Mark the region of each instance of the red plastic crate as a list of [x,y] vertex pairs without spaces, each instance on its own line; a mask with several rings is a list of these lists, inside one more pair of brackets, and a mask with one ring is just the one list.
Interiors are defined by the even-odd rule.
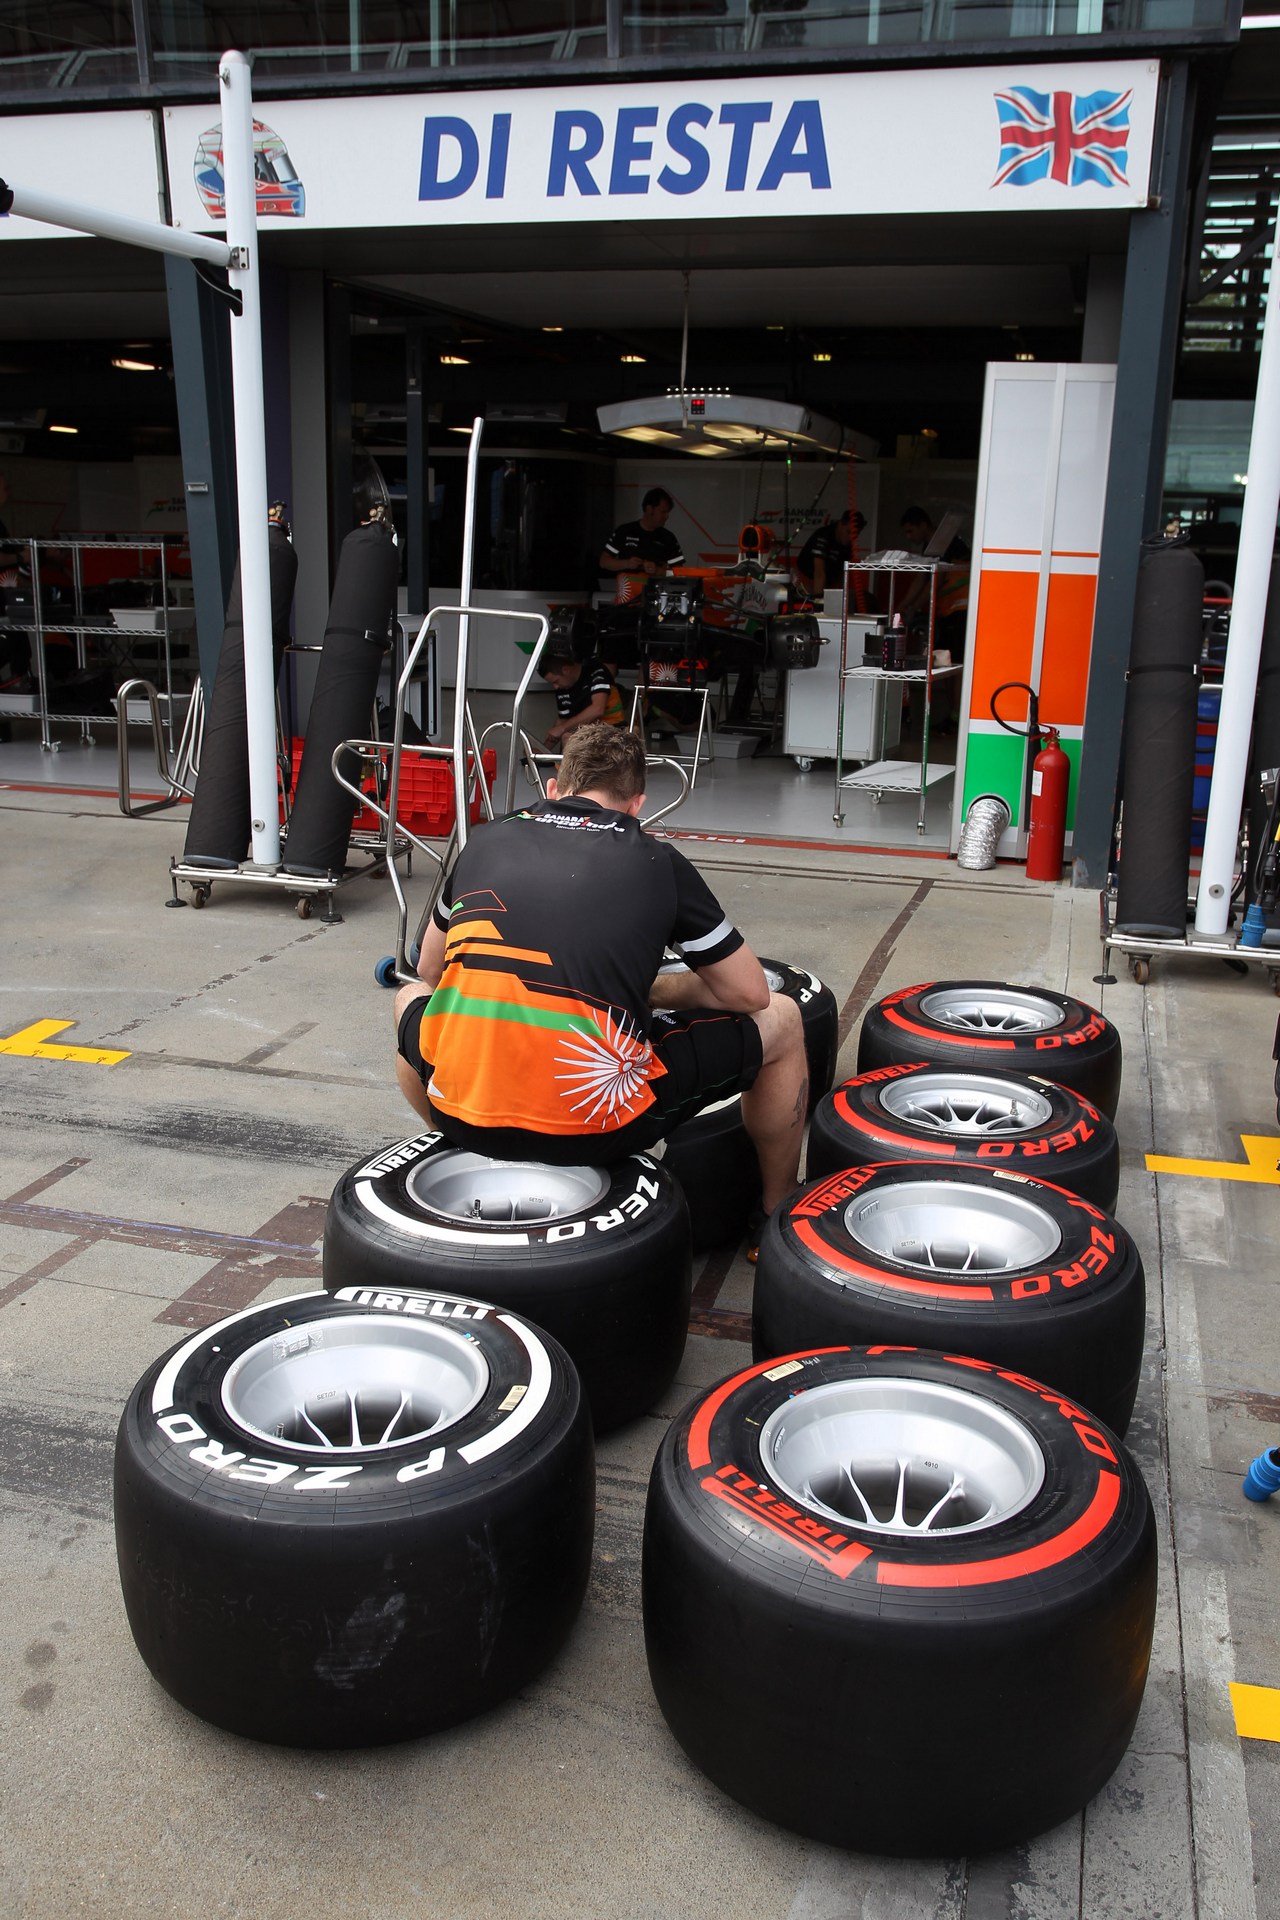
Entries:
[[[401,760],[397,818],[422,838],[443,838],[449,834],[455,823],[453,764],[444,760],[421,757],[406,753]],[[482,757],[486,782],[491,788],[496,772],[496,751],[486,748]],[[473,823],[483,818],[483,806],[477,790],[470,803],[469,818]]]
[[[397,820],[421,838],[445,838],[453,828],[455,815],[452,763],[406,752],[401,759]],[[378,833],[383,825],[377,813],[365,805],[355,815],[351,831]],[[292,792],[296,792],[304,742],[296,737],[291,740]],[[486,749],[482,755],[487,785],[491,787],[496,773],[496,750]],[[473,823],[484,817],[478,790],[471,802],[470,818]],[[371,797],[376,791],[374,774],[371,770],[360,784]],[[285,816],[281,797],[281,820]]]

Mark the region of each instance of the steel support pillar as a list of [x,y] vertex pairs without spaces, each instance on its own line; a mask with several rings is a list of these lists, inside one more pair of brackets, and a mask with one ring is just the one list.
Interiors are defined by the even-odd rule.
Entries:
[[201,278],[193,262],[166,254],[165,267],[201,679],[208,699],[221,648],[226,607],[237,551],[236,461],[231,394],[230,311],[227,299]]
[[1075,885],[1099,887],[1105,883],[1119,772],[1124,703],[1121,696],[1128,664],[1141,542],[1159,523],[1175,360],[1183,298],[1194,99],[1187,62],[1173,62],[1164,81],[1151,206],[1131,215],[1089,681],[1073,843],[1073,880]]
[[429,434],[427,415],[426,368],[429,363],[425,329],[411,323],[406,334],[406,567],[408,612],[417,618],[427,611],[430,570],[430,523]]

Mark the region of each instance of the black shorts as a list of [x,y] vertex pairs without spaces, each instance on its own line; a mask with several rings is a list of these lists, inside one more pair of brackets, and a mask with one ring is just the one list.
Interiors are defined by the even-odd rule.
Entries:
[[[764,1061],[759,1027],[750,1015],[704,1009],[679,1012],[659,1011],[652,1014],[651,1042],[666,1071],[651,1083],[656,1103],[635,1121],[611,1132],[574,1135],[546,1135],[515,1128],[480,1128],[437,1114],[436,1125],[453,1145],[500,1159],[527,1159],[556,1165],[614,1164],[632,1152],[650,1148],[708,1105],[751,1088]],[[418,998],[407,1004],[398,1028],[398,1051],[426,1088],[432,1071],[421,1055],[420,1031],[425,999]]]

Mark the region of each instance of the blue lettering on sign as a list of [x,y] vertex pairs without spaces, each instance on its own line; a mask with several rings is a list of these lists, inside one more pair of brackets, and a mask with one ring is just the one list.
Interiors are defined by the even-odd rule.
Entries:
[[669,118],[666,131],[667,143],[676,157],[689,163],[682,173],[667,166],[657,175],[657,184],[664,191],[672,194],[683,195],[695,192],[704,185],[709,175],[710,157],[705,147],[688,130],[694,125],[706,128],[714,117],[710,107],[696,103],[691,103],[676,109]]
[[653,150],[653,141],[636,139],[637,129],[657,126],[659,110],[655,107],[623,107],[618,113],[609,187],[610,194],[647,194],[649,185],[648,175],[637,177],[631,170],[636,161],[650,158]]
[[[554,122],[549,165],[547,191],[548,197],[564,197],[567,177],[571,172],[579,194],[599,196],[601,190],[589,171],[589,161],[600,153],[604,139],[603,124],[597,115],[587,110],[557,110]],[[583,139],[576,146],[571,143],[574,132],[583,134]]]
[[[718,109],[693,100],[671,110],[663,129],[667,161],[652,172],[661,112],[657,106],[619,106],[611,130],[599,113],[583,108],[564,108],[555,112],[551,135],[546,186],[546,198],[648,195],[652,187],[671,196],[691,196],[711,184],[736,195],[750,191],[759,156],[753,157],[757,130],[773,121],[773,104],[767,101],[730,101]],[[418,199],[425,201],[457,200],[470,193],[482,176],[485,200],[502,201],[506,195],[514,114],[493,113],[488,131],[456,116],[428,116],[424,120]],[[831,190],[831,175],[820,100],[793,100],[754,181],[755,192],[775,193],[789,175],[804,177],[812,190]],[[710,133],[713,126],[728,129],[727,137]]]
[[[821,116],[820,103],[816,100],[794,102],[758,184],[758,191],[775,191],[785,173],[807,173],[814,188],[830,189],[831,181]],[[804,140],[803,150],[798,146],[802,135]]]
[[[479,167],[479,143],[475,132],[468,122],[452,116],[437,116],[424,119],[419,192],[419,200],[441,200],[457,198],[466,193],[475,181]],[[442,178],[442,145],[447,139],[457,147],[457,170],[448,178]]]
[[493,118],[493,133],[486,179],[486,199],[501,199],[504,194],[512,115],[508,113],[498,113]]
[[753,133],[756,126],[769,121],[772,111],[770,103],[736,102],[722,105],[719,117],[721,123],[729,125],[733,130],[725,187],[727,192],[742,192],[745,187]]

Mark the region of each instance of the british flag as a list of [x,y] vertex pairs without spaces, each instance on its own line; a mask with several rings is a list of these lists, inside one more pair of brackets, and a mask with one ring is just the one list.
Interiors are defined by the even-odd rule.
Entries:
[[1027,186],[1047,179],[1073,187],[1088,183],[1109,186],[1126,185],[1131,90],[1120,93],[1099,90],[1082,96],[1061,90],[1046,94],[1023,85],[994,95],[1000,126],[1000,147],[995,185]]

